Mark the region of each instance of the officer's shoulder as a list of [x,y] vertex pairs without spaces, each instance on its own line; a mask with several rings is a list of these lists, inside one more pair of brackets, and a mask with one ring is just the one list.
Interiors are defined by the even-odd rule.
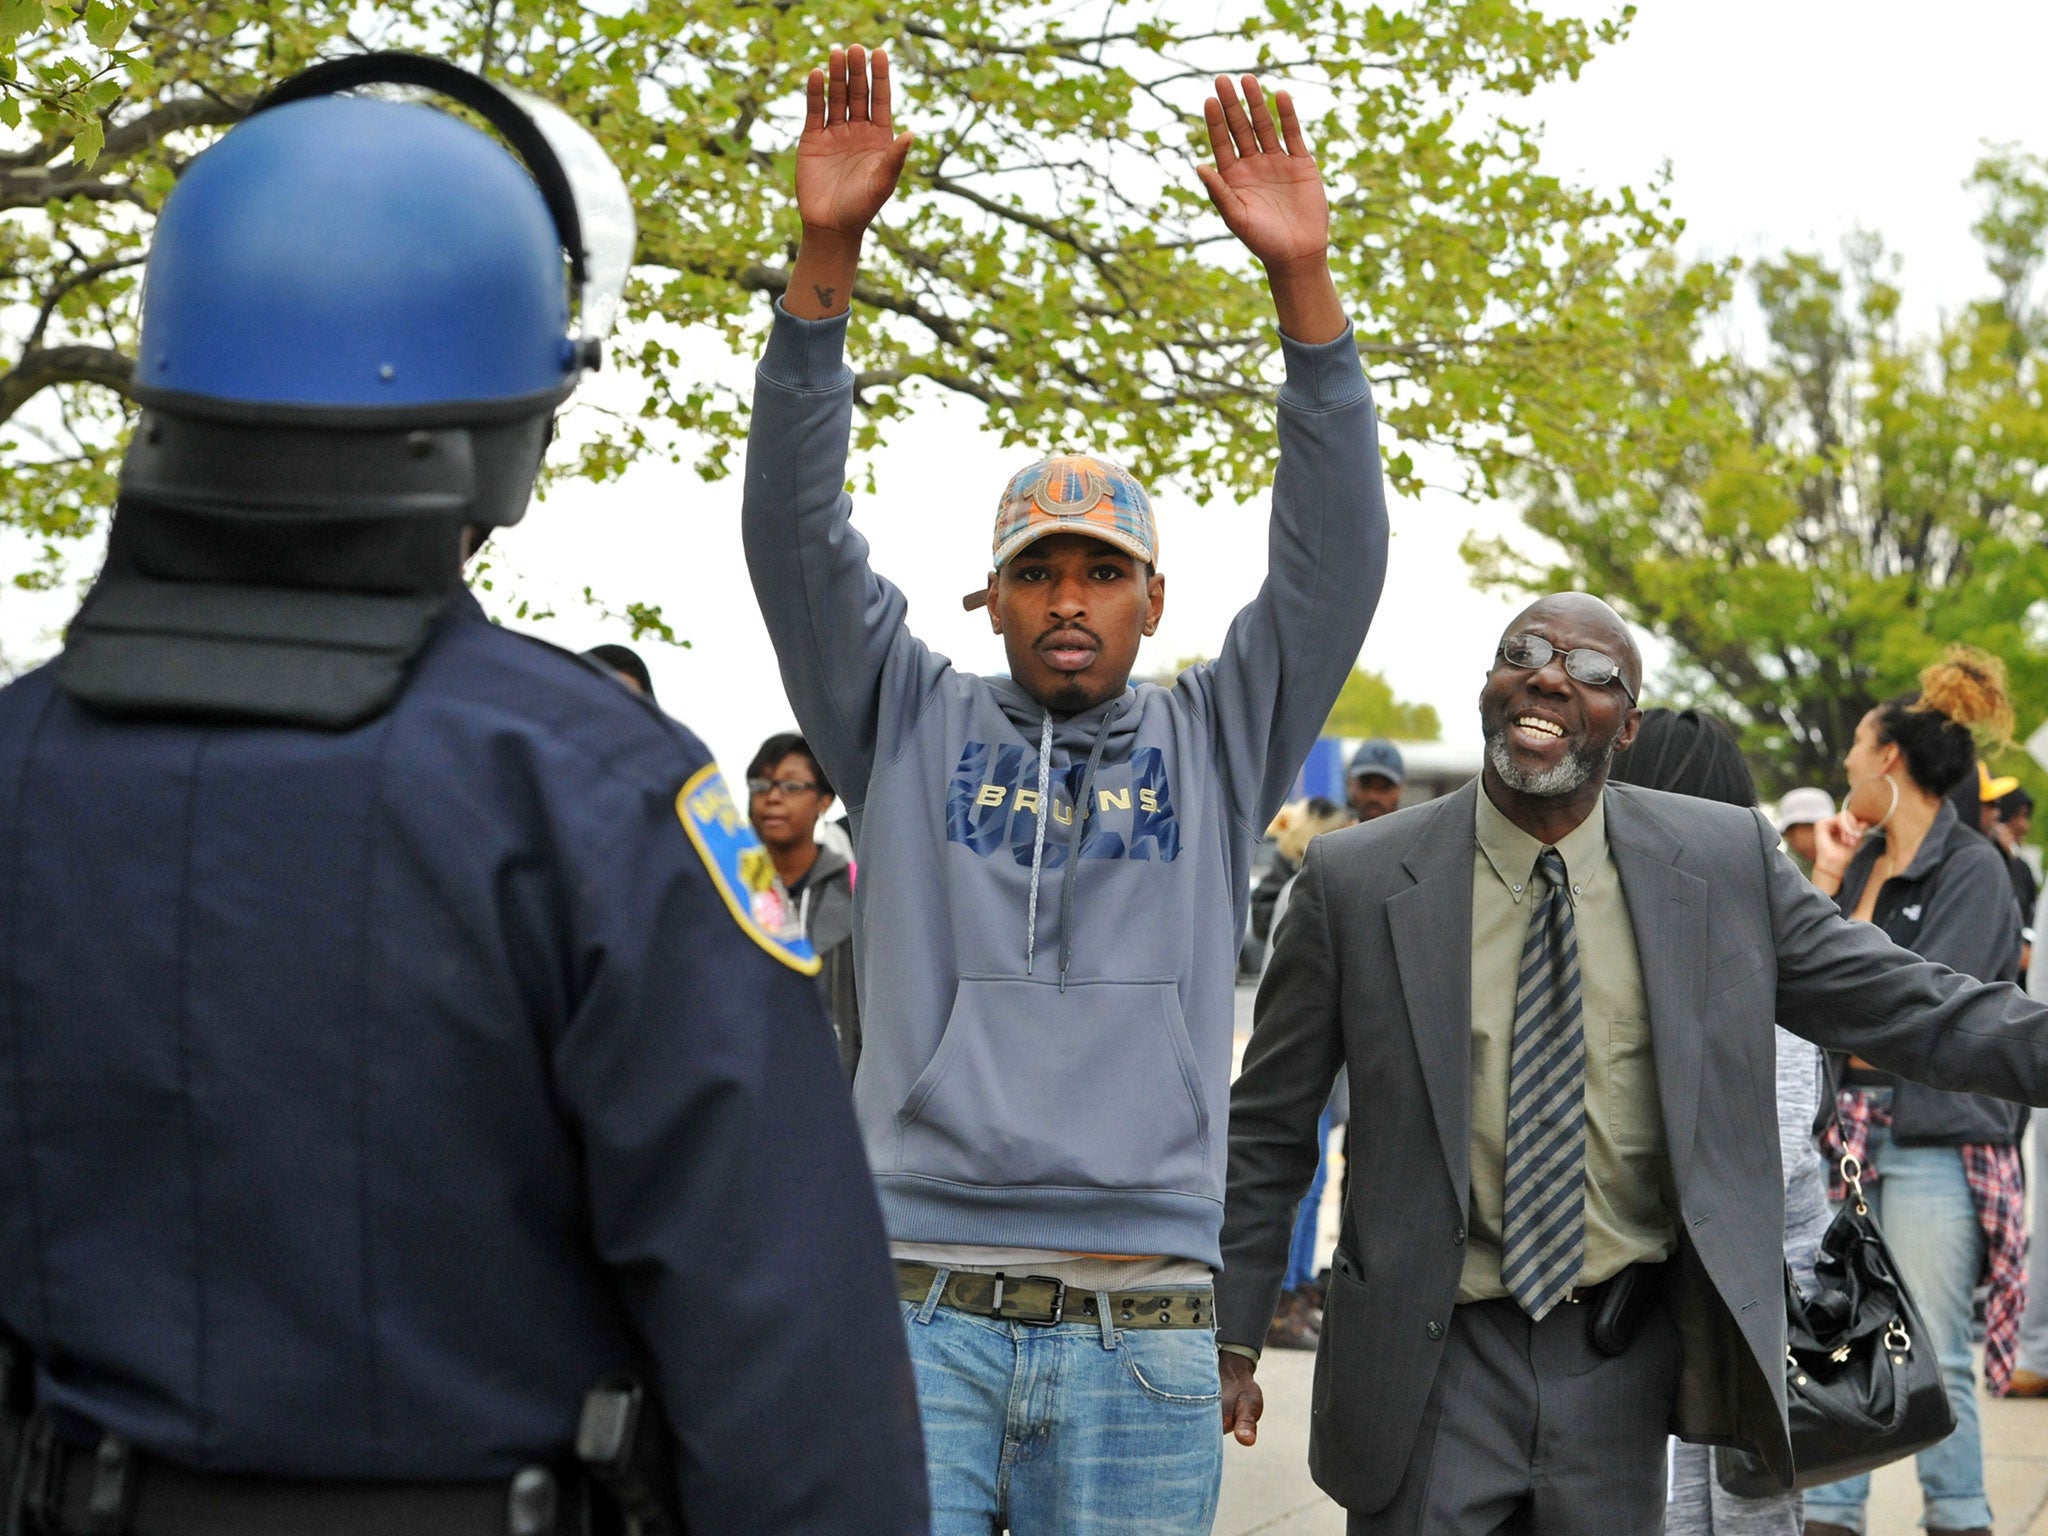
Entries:
[[57,689],[56,664],[53,659],[0,685],[0,721],[11,722],[0,726],[0,741],[26,742],[29,734],[23,726],[43,709],[51,696]]
[[29,701],[42,699],[56,684],[57,659],[53,658],[0,683],[0,700],[8,700],[16,708]]
[[591,662],[542,638],[491,622],[477,610],[455,614],[441,637],[425,654],[402,707],[425,711],[448,705],[466,712],[479,711],[571,751],[605,774],[673,790],[678,779],[710,763],[712,755],[693,732]]

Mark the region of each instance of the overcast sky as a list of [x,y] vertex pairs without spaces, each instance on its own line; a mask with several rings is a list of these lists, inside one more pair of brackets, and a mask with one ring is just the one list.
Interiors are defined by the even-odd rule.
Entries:
[[[1514,117],[1544,123],[1547,167],[1599,187],[1644,183],[1668,160],[1691,254],[1753,257],[1796,246],[1834,251],[1851,228],[1877,230],[1902,255],[1910,316],[1923,322],[1980,294],[1984,280],[1968,230],[1975,209],[1962,184],[1986,141],[2048,151],[2048,7],[2005,0],[1957,0],[1936,10],[1882,0],[1646,0],[1628,41],[1602,54],[1580,79],[1513,106]],[[560,617],[532,628],[572,648],[623,637],[572,599],[587,584],[614,600],[660,602],[691,650],[644,644],[663,703],[704,737],[733,775],[762,737],[791,723],[739,554],[737,477],[706,487],[686,469],[644,465],[613,486],[561,490],[499,540],[525,594],[556,601]],[[913,625],[935,647],[970,669],[1000,669],[1003,657],[984,616],[962,613],[958,596],[982,578],[996,493],[1024,457],[980,436],[971,409],[936,400],[877,458],[878,493],[858,498],[856,518],[875,546],[877,567],[908,592]],[[1493,639],[1516,603],[1474,593],[1455,550],[1467,530],[1511,528],[1512,512],[1429,494],[1395,504],[1389,585],[1363,656],[1406,697],[1436,704],[1452,739],[1477,740],[1472,700]],[[1198,507],[1170,489],[1157,496],[1169,592],[1166,617],[1140,668],[1215,649],[1230,614],[1256,591],[1263,569],[1266,505]],[[49,652],[71,599],[27,600],[0,599],[0,646],[12,660]],[[744,380],[747,365],[731,361],[718,371]]]

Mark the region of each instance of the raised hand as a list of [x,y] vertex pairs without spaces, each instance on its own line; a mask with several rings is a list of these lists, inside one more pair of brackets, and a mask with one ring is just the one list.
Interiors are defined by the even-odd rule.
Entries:
[[1321,257],[1328,247],[1329,212],[1320,173],[1307,147],[1291,96],[1282,90],[1274,99],[1278,123],[1256,78],[1242,76],[1243,100],[1227,76],[1216,77],[1215,94],[1204,102],[1204,117],[1216,164],[1199,168],[1198,174],[1230,229],[1260,261],[1272,266]]
[[796,187],[799,214],[807,231],[829,231],[859,237],[895,190],[914,136],[892,131],[890,71],[886,51],[832,47],[827,68],[812,70],[807,80],[806,118],[798,149]]
[[1815,846],[1813,861],[1813,881],[1818,888],[1831,895],[1840,888],[1848,866],[1870,826],[1846,808],[1835,815],[1814,824]]
[[1328,267],[1329,212],[1320,172],[1307,147],[1291,96],[1283,90],[1272,99],[1278,122],[1256,78],[1242,76],[1243,98],[1228,77],[1217,76],[1214,93],[1204,104],[1204,117],[1216,163],[1197,167],[1206,190],[1231,231],[1266,268],[1284,332],[1299,341],[1321,344],[1342,335],[1347,322]]

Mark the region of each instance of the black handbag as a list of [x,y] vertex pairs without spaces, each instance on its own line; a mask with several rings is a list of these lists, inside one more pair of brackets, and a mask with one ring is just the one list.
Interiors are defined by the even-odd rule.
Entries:
[[[1841,1170],[1850,1194],[1822,1239],[1813,1294],[1802,1293],[1788,1265],[1785,1272],[1787,1319],[1786,1386],[1796,1488],[1805,1489],[1859,1474],[1916,1453],[1942,1440],[1957,1427],[1935,1351],[1862,1192],[1858,1159],[1844,1155]],[[1715,1455],[1716,1477],[1726,1491],[1744,1497],[1772,1496],[1786,1491],[1762,1460],[1747,1451],[1719,1448]]]

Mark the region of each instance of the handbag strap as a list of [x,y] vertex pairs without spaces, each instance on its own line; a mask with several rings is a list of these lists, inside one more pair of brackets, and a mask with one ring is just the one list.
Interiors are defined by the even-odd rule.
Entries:
[[1816,1132],[1822,1132],[1832,1125],[1842,1152],[1837,1164],[1843,1184],[1853,1198],[1857,1216],[1866,1216],[1870,1213],[1861,1182],[1863,1161],[1848,1151],[1848,1137],[1840,1115],[1840,1088],[1835,1071],[1836,1052],[1824,1050],[1820,1054],[1820,1069],[1826,1108],[1825,1114],[1816,1117]]

